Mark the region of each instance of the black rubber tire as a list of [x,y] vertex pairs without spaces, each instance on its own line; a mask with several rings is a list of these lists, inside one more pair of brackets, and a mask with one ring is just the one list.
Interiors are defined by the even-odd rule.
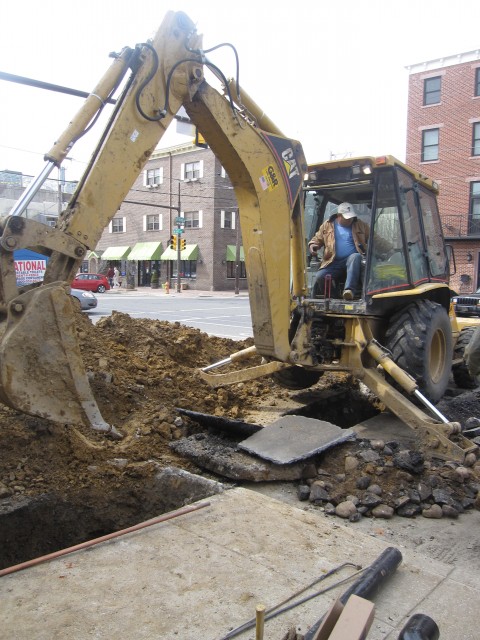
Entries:
[[97,289],[97,293],[104,293],[106,291],[106,287],[103,285],[99,285]]
[[465,389],[473,389],[479,387],[479,380],[470,374],[464,361],[463,361],[465,350],[471,339],[475,330],[475,327],[465,327],[460,333],[454,349],[454,359],[462,359],[461,363],[453,366],[452,371],[454,381],[457,387]]
[[294,366],[282,369],[272,374],[275,381],[281,386],[291,390],[300,390],[308,388],[316,384],[324,372],[322,371],[312,371],[299,366]]
[[392,316],[386,335],[386,346],[393,356],[393,360],[416,380],[420,393],[424,394],[434,405],[442,398],[447,388],[452,367],[453,349],[453,344],[450,320],[447,312],[442,306],[429,300],[420,300],[410,304],[403,310]]

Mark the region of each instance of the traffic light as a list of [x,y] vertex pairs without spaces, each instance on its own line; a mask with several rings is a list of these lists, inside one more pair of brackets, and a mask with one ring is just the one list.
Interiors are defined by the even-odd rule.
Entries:
[[177,234],[176,236],[175,234],[171,236],[170,243],[171,248],[175,250],[177,249]]
[[195,130],[195,138],[194,142],[195,146],[203,148],[208,148],[208,145],[205,140],[203,136],[199,132],[197,128]]
[[183,251],[186,247],[186,239],[181,238],[180,241],[180,249]]

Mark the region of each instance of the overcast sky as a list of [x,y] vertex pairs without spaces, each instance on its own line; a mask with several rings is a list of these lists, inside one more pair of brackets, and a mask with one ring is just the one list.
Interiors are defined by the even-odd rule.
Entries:
[[[212,1],[140,0],[136,3],[119,0],[24,0],[3,4],[0,49],[0,71],[90,92],[111,63],[107,54],[152,38],[167,10],[183,10],[191,17],[204,37],[204,49],[226,41],[236,46],[240,59],[240,83],[285,134],[302,142],[308,162],[328,160],[331,155],[379,155],[389,153],[404,161],[408,78],[407,65],[480,48],[480,0],[405,0],[398,2],[379,0],[304,3],[281,0],[262,3],[257,0]],[[0,80],[0,168],[36,175],[44,166],[43,157],[80,107],[84,100]],[[74,147],[65,166],[67,179],[79,179],[102,129],[98,127]],[[225,54],[210,53],[208,57],[230,77],[235,71],[233,55],[227,49]],[[160,146],[182,140],[169,133]]]

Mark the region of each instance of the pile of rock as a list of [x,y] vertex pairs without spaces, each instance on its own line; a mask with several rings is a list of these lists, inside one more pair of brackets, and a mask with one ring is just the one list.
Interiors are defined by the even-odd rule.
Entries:
[[324,510],[326,514],[357,521],[363,516],[389,519],[394,516],[413,517],[420,515],[429,518],[457,518],[460,513],[472,508],[480,509],[480,463],[474,454],[468,454],[463,465],[453,462],[427,461],[421,452],[406,448],[398,442],[358,440],[353,444],[345,445],[347,449],[343,451],[344,468],[339,474],[338,455],[336,469],[327,455],[322,466],[312,465],[308,479],[300,483],[297,493],[299,500],[308,501]]

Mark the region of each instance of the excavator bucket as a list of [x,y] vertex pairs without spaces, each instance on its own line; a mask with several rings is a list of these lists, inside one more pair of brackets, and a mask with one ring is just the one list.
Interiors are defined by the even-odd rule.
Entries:
[[73,304],[66,283],[58,282],[31,289],[8,302],[6,319],[0,324],[0,398],[7,405],[28,414],[39,416],[61,424],[78,425],[87,425],[100,432],[115,437],[122,437],[113,427],[104,421],[92,393],[86,374],[77,339]]

